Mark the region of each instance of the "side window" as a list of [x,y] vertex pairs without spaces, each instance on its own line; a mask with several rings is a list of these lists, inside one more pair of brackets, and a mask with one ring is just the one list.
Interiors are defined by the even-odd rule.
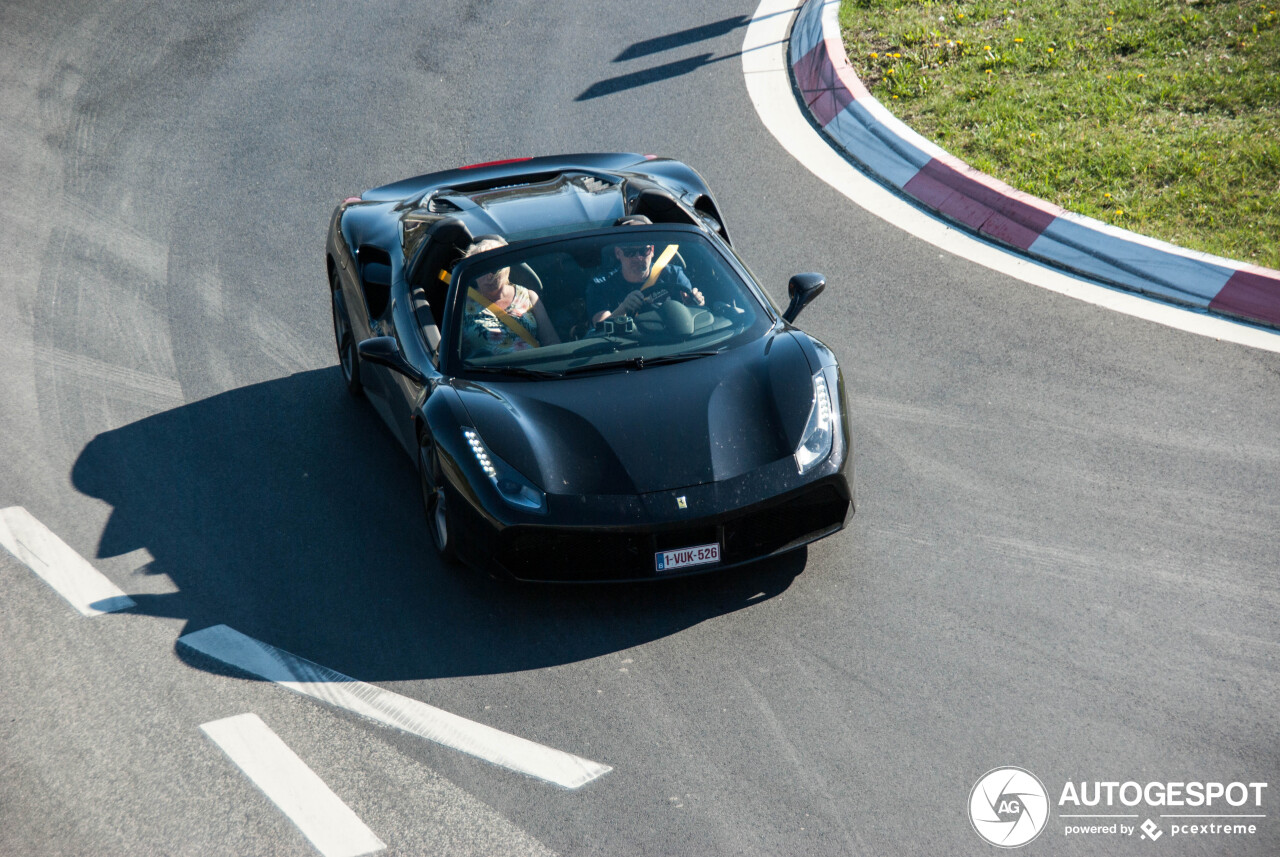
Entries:
[[411,291],[410,302],[416,323],[432,359],[436,361],[441,337],[437,321],[431,309],[423,289],[418,288]]
[[414,291],[422,289],[432,312],[438,323],[443,320],[450,281],[448,274],[472,242],[471,233],[465,224],[455,218],[445,218],[432,227],[417,261],[411,286]]
[[412,212],[407,214],[402,222],[402,246],[404,258],[411,259],[417,254],[428,231],[435,218],[423,219]]
[[361,287],[370,320],[382,317],[387,309],[390,295],[391,275],[390,257],[384,250],[370,245],[363,245],[358,249],[357,258]]

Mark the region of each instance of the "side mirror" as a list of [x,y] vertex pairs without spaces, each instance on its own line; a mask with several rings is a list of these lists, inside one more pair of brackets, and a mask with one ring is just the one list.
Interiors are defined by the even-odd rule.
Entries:
[[381,336],[362,341],[358,344],[357,349],[361,359],[370,363],[383,366],[401,374],[420,385],[425,385],[427,378],[406,360],[400,351],[394,338],[389,336]]
[[826,283],[824,275],[819,273],[800,273],[791,277],[788,283],[789,304],[782,317],[791,324],[799,314],[802,309],[806,306],[824,290]]

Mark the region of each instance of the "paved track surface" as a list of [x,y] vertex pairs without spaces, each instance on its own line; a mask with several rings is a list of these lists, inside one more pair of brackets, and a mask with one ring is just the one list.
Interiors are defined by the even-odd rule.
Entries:
[[[1224,842],[1164,839],[1161,853],[1278,853],[1280,601],[1280,357],[1111,314],[945,256],[865,214],[789,159],[754,115],[737,57],[751,8],[741,3],[150,3],[9,0],[0,11],[0,508],[22,505],[138,602],[131,611],[84,618],[7,552],[0,558],[0,854],[315,854],[313,847],[199,730],[201,723],[256,712],[396,854],[989,854],[964,815],[969,788],[988,768],[1016,763],[1046,780],[1267,780],[1271,814],[1257,836]],[[409,174],[507,156],[595,150],[655,152],[694,163],[716,189],[736,244],[777,299],[794,271],[824,270],[830,288],[799,320],[840,354],[851,391],[860,507],[849,529],[806,550],[747,572],[648,589],[509,589],[439,566],[422,525],[409,463],[368,407],[345,397],[336,367],[321,258],[326,218],[339,198]],[[615,768],[577,792],[558,789],[223,669],[176,646],[178,636],[219,623],[363,681]],[[1034,846],[1040,854],[1136,854],[1150,843],[1067,839],[1052,825]]]

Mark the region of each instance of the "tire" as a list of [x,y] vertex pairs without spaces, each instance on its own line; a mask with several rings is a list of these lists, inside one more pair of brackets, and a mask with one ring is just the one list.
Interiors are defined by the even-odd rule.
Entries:
[[330,270],[331,299],[335,338],[340,366],[346,388],[351,395],[357,397],[362,396],[363,388],[360,375],[360,362],[355,337],[335,271]]
[[427,526],[433,542],[443,562],[448,565],[458,565],[455,520],[442,484],[443,480],[434,477],[438,470],[434,465],[430,452],[426,446],[420,445],[418,457],[420,489]]

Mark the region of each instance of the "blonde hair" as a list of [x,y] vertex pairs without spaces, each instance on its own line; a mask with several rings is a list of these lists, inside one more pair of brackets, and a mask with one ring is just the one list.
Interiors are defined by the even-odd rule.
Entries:
[[[464,253],[464,258],[497,249],[507,246],[507,241],[499,236],[488,236],[473,242]],[[497,279],[499,290],[509,284],[510,267],[503,267],[490,272]],[[478,275],[477,282],[480,276],[488,275]]]
[[482,238],[472,243],[467,249],[464,254],[464,258],[481,253],[507,246],[508,242],[500,236],[491,236]]

